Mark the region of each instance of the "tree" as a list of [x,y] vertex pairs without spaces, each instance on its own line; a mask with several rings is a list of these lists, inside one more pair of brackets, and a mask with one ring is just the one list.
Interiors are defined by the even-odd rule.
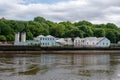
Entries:
[[116,29],[117,27],[115,24],[111,23],[107,23],[106,26],[107,28]]
[[10,34],[12,30],[11,31],[11,27],[10,27],[3,22],[0,22],[0,34],[2,35],[6,35]]
[[78,27],[78,28],[84,32],[84,37],[89,37],[93,36],[93,32],[91,28],[88,26],[83,25]]
[[25,26],[23,22],[16,22],[15,26],[14,27],[15,32],[21,32],[25,30]]
[[4,35],[0,35],[0,41],[6,41],[6,37]]
[[6,39],[7,37],[7,41],[14,41],[14,35],[12,34],[8,34],[10,35],[7,35]]
[[80,21],[76,23],[75,22],[75,26],[79,26],[84,25],[92,27],[93,25],[93,24],[87,21],[83,20],[84,21]]
[[26,35],[27,35],[26,39],[27,37],[27,40],[33,40],[33,34],[31,32],[27,32]]
[[112,30],[108,30],[106,33],[106,37],[109,39],[111,39],[109,40],[113,43],[116,43],[116,37]]
[[43,17],[37,16],[39,17],[35,17],[34,20],[34,21],[39,22],[45,22],[46,21]]
[[94,36],[99,37],[104,37],[105,35],[105,30],[101,28],[98,28],[94,30]]
[[95,28],[106,28],[106,25],[104,24],[95,24],[95,26],[94,24]]

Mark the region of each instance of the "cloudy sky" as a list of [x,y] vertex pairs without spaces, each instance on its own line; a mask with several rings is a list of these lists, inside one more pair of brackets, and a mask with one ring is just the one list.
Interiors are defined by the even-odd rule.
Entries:
[[111,22],[117,24],[120,28],[120,0],[0,0],[0,18],[5,17],[6,19],[19,20],[33,20],[33,18],[37,16],[41,16],[49,20],[54,21],[69,21],[74,22],[82,20],[87,20],[92,22],[93,23],[106,23]]

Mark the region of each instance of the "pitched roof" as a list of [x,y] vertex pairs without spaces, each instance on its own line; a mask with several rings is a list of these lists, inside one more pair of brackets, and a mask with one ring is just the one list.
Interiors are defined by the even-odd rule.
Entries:
[[96,45],[97,44],[104,40],[106,37],[99,37],[101,38],[97,38],[98,43],[97,41]]
[[46,37],[42,35],[38,35],[40,36],[36,36],[39,37]]
[[78,39],[82,39],[80,37],[76,37],[75,40]]
[[48,37],[50,37],[55,38],[53,36],[49,35],[45,36]]
[[98,39],[95,37],[87,37],[83,39],[86,40],[93,41]]

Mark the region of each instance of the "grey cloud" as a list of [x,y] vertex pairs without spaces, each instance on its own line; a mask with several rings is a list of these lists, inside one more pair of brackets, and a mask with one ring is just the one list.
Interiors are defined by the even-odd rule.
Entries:
[[[36,4],[27,4],[29,5],[21,4],[16,2],[18,0],[12,0],[16,3],[12,4],[10,3],[4,4],[0,3],[0,17],[6,17],[10,19],[27,20],[32,19],[36,16],[40,16],[44,17],[49,20],[56,21],[71,21],[73,22],[81,20],[85,20],[92,21],[94,23],[100,23],[113,22],[120,26],[119,20],[120,16],[120,0],[98,0],[71,0],[63,2],[56,3],[52,4],[40,4],[42,3]],[[24,0],[20,0],[22,1]]]

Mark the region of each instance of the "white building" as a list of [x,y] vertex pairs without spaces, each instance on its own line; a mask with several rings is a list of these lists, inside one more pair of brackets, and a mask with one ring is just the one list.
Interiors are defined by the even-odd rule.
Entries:
[[98,38],[94,37],[88,37],[84,39],[84,45],[83,46],[91,47],[95,47],[97,42],[98,42]]
[[109,47],[110,45],[110,40],[104,37],[102,38],[98,38],[98,42],[96,43],[96,47]]
[[109,47],[110,45],[110,40],[106,39],[108,38],[102,37],[100,38],[92,37],[80,38],[78,37],[74,39],[74,47]]
[[76,37],[74,40],[74,46],[77,47],[81,47],[82,41],[81,43],[82,39],[79,38],[81,37]]
[[40,35],[35,38],[33,39],[35,40],[39,42],[41,43],[39,44],[43,47],[45,47],[56,46],[56,38],[50,35],[46,36]]

